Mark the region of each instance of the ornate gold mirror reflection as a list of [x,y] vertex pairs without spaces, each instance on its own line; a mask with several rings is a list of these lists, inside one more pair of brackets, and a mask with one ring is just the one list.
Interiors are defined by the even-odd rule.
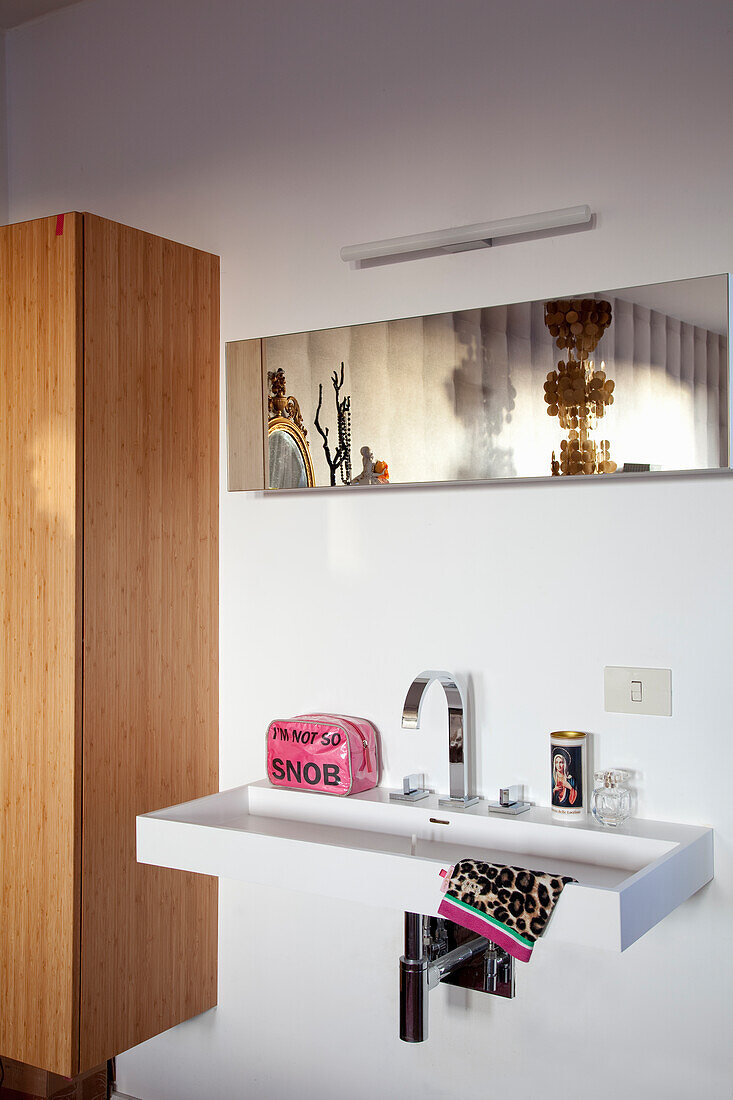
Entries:
[[298,402],[295,397],[286,395],[286,379],[282,368],[274,372],[268,372],[268,435],[269,489],[287,489],[311,487],[316,485],[306,430]]

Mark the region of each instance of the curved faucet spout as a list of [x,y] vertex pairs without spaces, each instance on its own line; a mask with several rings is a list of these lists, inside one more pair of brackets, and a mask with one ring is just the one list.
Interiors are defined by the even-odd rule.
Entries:
[[425,691],[429,684],[435,680],[441,683],[444,689],[449,709],[458,712],[462,724],[464,709],[462,694],[453,676],[446,671],[428,670],[418,675],[414,680],[407,693],[403,709],[402,722],[402,727],[409,729],[419,729],[420,717]]
[[439,799],[440,805],[458,805],[465,807],[477,803],[479,797],[469,794],[465,760],[464,705],[462,694],[454,676],[446,671],[426,670],[416,677],[408,690],[403,708],[402,727],[409,729],[418,729],[420,725],[420,715],[426,688],[436,679],[443,687],[448,705],[450,793],[450,799]]

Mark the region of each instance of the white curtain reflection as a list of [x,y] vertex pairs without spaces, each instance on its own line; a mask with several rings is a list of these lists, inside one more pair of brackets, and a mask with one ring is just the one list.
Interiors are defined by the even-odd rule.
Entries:
[[[566,353],[557,348],[544,322],[544,301],[539,301],[267,339],[268,370],[284,369],[289,391],[298,398],[309,428],[315,415],[319,381],[325,387],[323,421],[336,431],[331,374],[345,361],[345,392],[352,394],[352,444],[355,474],[359,468],[359,448],[368,444],[376,457],[388,462],[391,482],[427,481],[549,475],[552,450],[558,453],[564,434],[556,418],[548,416],[542,388],[547,374]],[[727,464],[727,353],[725,336],[628,301],[603,294],[612,304],[613,318],[593,357],[616,383],[613,402],[595,435],[610,440],[611,456],[621,469],[624,463],[644,463],[660,469],[708,468]],[[316,433],[308,431],[317,484],[329,484],[328,472]]]
[[[663,469],[709,468],[727,464],[727,347],[725,337],[639,305],[612,298],[613,320],[593,356],[597,366],[603,361],[607,373],[616,383],[614,403],[598,426],[597,437],[610,439],[612,457],[621,469],[624,463],[644,463]],[[496,442],[511,455],[512,474],[526,476],[548,473],[552,449],[558,452],[563,433],[556,418],[548,416],[542,390],[546,375],[566,353],[557,348],[544,322],[544,302],[539,302],[480,310],[486,372],[494,391],[514,389],[515,403]],[[493,461],[490,476],[507,476],[505,460]]]

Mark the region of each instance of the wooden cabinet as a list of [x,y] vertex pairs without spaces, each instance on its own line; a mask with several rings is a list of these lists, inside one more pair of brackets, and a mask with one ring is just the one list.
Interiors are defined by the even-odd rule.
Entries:
[[135,863],[135,815],[217,791],[218,625],[218,258],[88,214],[77,213],[0,228],[0,615],[3,628],[0,667],[0,1054],[65,1076],[78,1073],[216,1004],[217,881]]

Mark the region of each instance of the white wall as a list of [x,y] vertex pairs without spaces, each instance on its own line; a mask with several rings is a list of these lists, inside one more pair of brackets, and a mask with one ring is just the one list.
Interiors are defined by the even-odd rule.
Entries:
[[[620,958],[587,950],[538,951],[520,973],[514,1002],[435,991],[429,1043],[411,1048],[396,1039],[400,916],[276,890],[221,883],[220,1007],[119,1058],[120,1088],[148,1100],[255,1095],[263,1100],[476,1095],[615,1098],[621,1080],[634,1098],[730,1097],[733,1057],[730,1045],[733,803],[730,704],[733,481],[722,476],[626,483],[574,483],[267,498],[221,493],[221,781],[228,787],[262,775],[264,725],[271,716],[315,707],[369,714],[382,730],[388,783],[418,767],[439,787],[447,783],[445,717],[436,693],[420,733],[401,732],[398,713],[411,676],[429,664],[472,675],[478,716],[480,790],[490,794],[501,781],[524,781],[533,800],[547,799],[547,732],[567,725],[595,732],[600,763],[635,769],[642,816],[711,823],[716,829],[717,879]],[[728,3],[557,1],[299,0],[93,0],[9,34],[11,219],[85,208],[222,254],[222,340],[554,295],[588,285],[609,287],[725,271],[733,265],[730,41],[733,11]],[[349,270],[337,257],[344,243],[582,203],[599,212],[593,232],[362,271]],[[601,707],[603,664],[671,666],[675,716],[662,720],[606,715]]]

